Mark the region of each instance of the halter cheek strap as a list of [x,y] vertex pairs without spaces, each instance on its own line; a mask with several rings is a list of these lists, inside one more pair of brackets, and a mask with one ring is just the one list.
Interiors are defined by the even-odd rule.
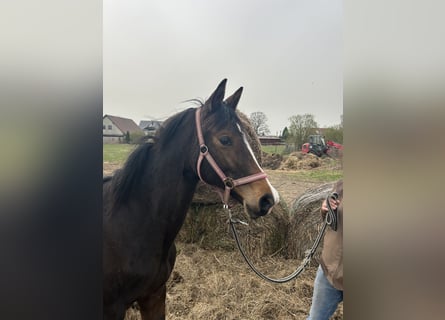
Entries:
[[219,192],[223,203],[225,207],[228,206],[229,199],[231,190],[237,186],[247,184],[259,180],[267,178],[267,174],[262,170],[258,173],[244,177],[234,180],[234,179],[225,175],[209,152],[207,145],[205,143],[204,138],[202,133],[201,122],[200,113],[201,115],[201,108],[196,108],[195,118],[197,133],[198,140],[200,152],[197,162],[197,172],[200,180],[206,183],[203,179],[200,172],[201,165],[204,158],[207,160],[215,172],[220,178],[224,184],[225,188],[224,193]]

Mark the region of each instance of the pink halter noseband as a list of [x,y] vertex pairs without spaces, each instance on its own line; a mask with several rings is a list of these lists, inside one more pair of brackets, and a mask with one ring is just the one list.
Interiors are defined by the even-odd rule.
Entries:
[[247,184],[259,180],[267,178],[267,174],[260,168],[261,172],[251,175],[234,180],[234,179],[225,175],[209,152],[208,148],[204,141],[203,133],[202,135],[200,112],[201,114],[201,107],[196,109],[195,117],[197,133],[200,151],[200,154],[197,161],[197,172],[200,180],[206,183],[201,177],[200,168],[203,160],[205,157],[213,169],[217,174],[225,185],[225,189],[224,194],[220,193],[224,206],[227,208],[231,190],[237,186]]

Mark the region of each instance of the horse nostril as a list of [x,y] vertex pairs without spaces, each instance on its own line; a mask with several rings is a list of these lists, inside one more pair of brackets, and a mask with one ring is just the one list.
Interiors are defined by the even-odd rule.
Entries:
[[268,213],[270,209],[274,206],[274,199],[272,195],[271,194],[267,194],[263,196],[262,196],[259,201],[260,215],[262,216]]

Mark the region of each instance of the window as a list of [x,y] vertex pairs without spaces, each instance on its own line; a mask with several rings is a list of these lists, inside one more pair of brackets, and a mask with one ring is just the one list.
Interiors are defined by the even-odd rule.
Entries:
[[103,125],[103,130],[107,129],[106,128],[106,125]]
[[111,130],[112,130],[112,125],[108,125],[108,129]]

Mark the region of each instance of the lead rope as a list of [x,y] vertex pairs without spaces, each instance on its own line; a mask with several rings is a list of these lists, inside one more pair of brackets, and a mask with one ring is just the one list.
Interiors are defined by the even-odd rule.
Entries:
[[[267,281],[274,283],[285,283],[290,281],[294,279],[302,273],[305,269],[313,257],[318,247],[325,232],[327,225],[331,226],[335,231],[337,227],[336,211],[332,209],[329,203],[330,198],[338,199],[338,193],[331,193],[326,199],[328,207],[328,212],[324,221],[324,223],[313,245],[310,249],[305,251],[305,256],[302,262],[298,268],[291,274],[285,277],[276,279],[269,277],[265,275],[257,269],[249,259],[241,245],[235,226],[236,223],[240,223],[245,225],[249,225],[245,222],[241,221],[238,219],[233,219],[232,216],[231,210],[227,204],[224,204],[223,207],[228,213],[229,219],[228,221],[235,239],[236,244],[244,259],[251,269],[261,278]],[[335,229],[332,227],[335,220]]]

